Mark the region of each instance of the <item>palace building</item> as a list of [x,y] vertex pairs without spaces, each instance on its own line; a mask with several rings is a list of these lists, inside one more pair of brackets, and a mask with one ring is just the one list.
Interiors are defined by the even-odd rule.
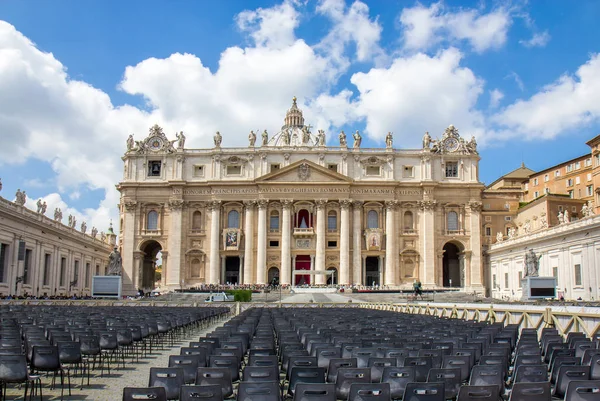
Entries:
[[294,98],[280,131],[274,135],[250,132],[247,147],[226,147],[227,135],[214,134],[214,147],[207,149],[187,149],[183,132],[170,141],[159,126],[152,126],[146,139],[135,141],[130,135],[124,157],[124,176],[118,187],[121,194],[120,211],[120,246],[123,259],[124,292],[153,288],[157,256],[160,251],[162,262],[162,288],[170,290],[208,284],[266,284],[276,282],[288,285],[312,284],[376,285],[394,288],[411,287],[414,280],[419,279],[425,288],[461,287],[466,290],[484,292],[484,278],[481,257],[481,217],[483,184],[478,179],[479,156],[474,138],[464,140],[455,127],[450,126],[435,140],[426,132],[421,149],[401,149],[393,147],[393,135],[388,133],[384,148],[363,148],[359,131],[347,137],[344,132],[326,142],[325,131],[312,132]]

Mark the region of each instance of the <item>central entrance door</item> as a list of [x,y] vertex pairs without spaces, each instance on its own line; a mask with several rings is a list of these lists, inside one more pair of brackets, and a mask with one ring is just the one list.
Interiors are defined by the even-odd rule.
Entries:
[[240,258],[237,256],[226,256],[225,277],[225,282],[231,284],[239,284],[239,276]]
[[379,258],[376,256],[370,256],[366,258],[365,266],[366,274],[366,285],[369,286],[380,285],[380,279]]
[[[296,255],[296,263],[295,270],[310,270],[311,259],[310,255]],[[311,285],[311,275],[300,275],[296,274],[294,280],[294,285],[302,285],[306,284]]]
[[443,248],[444,252],[443,257],[443,287],[462,287],[463,285],[461,278],[461,269],[459,256],[460,250],[455,244],[451,243],[446,243]]

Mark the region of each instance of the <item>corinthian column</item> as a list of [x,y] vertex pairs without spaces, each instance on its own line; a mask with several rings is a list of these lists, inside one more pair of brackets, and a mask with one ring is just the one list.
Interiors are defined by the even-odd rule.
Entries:
[[283,206],[282,215],[282,223],[280,228],[282,234],[281,265],[280,284],[291,284],[291,251],[290,253],[291,231],[290,223],[291,219],[291,206],[294,201],[287,199],[285,200],[280,200]]
[[340,269],[339,284],[345,285],[346,284],[350,284],[350,267],[349,269],[350,247],[349,231],[350,225],[350,218],[349,209],[352,202],[348,199],[340,200],[341,212],[340,241]]
[[[317,215],[317,229],[315,271],[325,271],[325,257],[326,241],[325,218],[325,208],[327,201],[326,199],[320,199],[316,201]],[[327,282],[324,274],[317,274],[315,277],[315,284],[319,285]]]
[[353,257],[352,261],[353,265],[352,283],[358,285],[362,285],[362,265],[363,265],[361,253],[362,249],[362,209],[363,201],[353,201],[353,249],[352,253]]
[[395,285],[395,268],[394,268],[396,260],[395,249],[396,240],[395,219],[395,213],[397,202],[395,201],[386,201],[386,241],[385,268],[384,285]]
[[209,278],[208,280],[209,284],[218,284],[220,277],[219,270],[220,264],[219,243],[220,237],[219,233],[220,225],[220,201],[215,201],[210,204],[211,216],[210,245],[210,257]]
[[480,292],[480,293],[484,291],[484,281],[483,264],[481,261],[481,217],[480,213],[482,206],[481,202],[477,201],[472,201],[468,204],[470,228],[470,245],[472,253],[470,255],[468,272],[470,276],[466,279],[469,281],[470,289]]
[[423,284],[433,286],[437,285],[436,280],[436,270],[441,270],[441,264],[436,265],[435,230],[435,215],[436,201],[427,200],[418,202],[421,210],[421,218],[420,216],[421,225],[419,234],[421,239],[421,255],[422,265],[419,271],[419,277]]
[[245,237],[244,252],[244,261],[243,284],[253,284],[253,272],[254,270],[253,265],[254,257],[253,259],[254,241],[254,219],[255,201],[251,200],[252,201],[245,201],[245,222],[244,233]]
[[170,266],[166,274],[167,280],[166,282],[167,286],[178,288],[182,274],[181,270],[182,260],[181,256],[182,252],[182,214],[183,200],[177,199],[171,199],[168,204],[170,209],[170,218],[171,222],[169,236],[169,243]]
[[258,238],[257,249],[256,284],[266,284],[266,248],[267,234],[266,219],[268,200],[258,200]]

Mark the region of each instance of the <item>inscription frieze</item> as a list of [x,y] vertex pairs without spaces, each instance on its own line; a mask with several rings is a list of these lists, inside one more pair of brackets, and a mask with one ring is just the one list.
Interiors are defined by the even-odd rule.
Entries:
[[354,188],[330,186],[331,187],[305,186],[286,187],[272,186],[274,187],[252,188],[183,188],[174,188],[172,193],[175,195],[245,195],[271,194],[297,194],[301,193],[314,194],[330,193],[364,195],[383,195],[420,197],[429,192],[418,189],[377,188]]

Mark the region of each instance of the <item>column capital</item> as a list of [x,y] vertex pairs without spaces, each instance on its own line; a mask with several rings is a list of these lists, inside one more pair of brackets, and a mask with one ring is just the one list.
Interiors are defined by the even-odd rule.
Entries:
[[434,201],[428,200],[421,200],[423,201],[418,201],[417,203],[420,209],[425,211],[426,210],[435,210],[437,206],[437,201],[433,200]]
[[172,210],[181,210],[183,207],[185,202],[181,199],[170,199],[168,202],[169,208]]
[[123,202],[127,212],[131,212],[135,211],[136,208],[138,203],[136,201],[126,200]]
[[220,210],[221,205],[221,201],[219,200],[213,200],[215,201],[210,201],[207,206],[208,209],[212,211],[215,210]]
[[315,202],[317,210],[323,209],[326,205],[328,201],[327,199],[316,199]]
[[467,206],[471,211],[476,213],[481,211],[482,207],[482,202],[478,201],[470,201],[467,205]]
[[339,201],[341,209],[344,210],[348,210],[351,204],[352,204],[352,200],[350,199],[340,199]]
[[355,209],[359,209],[363,207],[364,202],[359,200],[352,200],[352,204]]
[[385,201],[385,204],[386,210],[390,211],[394,211],[396,209],[398,205],[398,201],[392,200],[387,200],[389,201]]
[[244,206],[246,209],[246,210],[254,208],[257,202],[255,201],[257,200],[246,200],[244,201],[243,202]]
[[257,202],[258,208],[261,209],[266,209],[269,203],[269,200],[267,199],[259,199]]
[[168,251],[164,250],[162,250],[161,253],[161,257],[164,261],[167,257],[168,259]]
[[283,209],[290,209],[293,204],[294,201],[291,199],[282,199],[280,201],[282,205]]

